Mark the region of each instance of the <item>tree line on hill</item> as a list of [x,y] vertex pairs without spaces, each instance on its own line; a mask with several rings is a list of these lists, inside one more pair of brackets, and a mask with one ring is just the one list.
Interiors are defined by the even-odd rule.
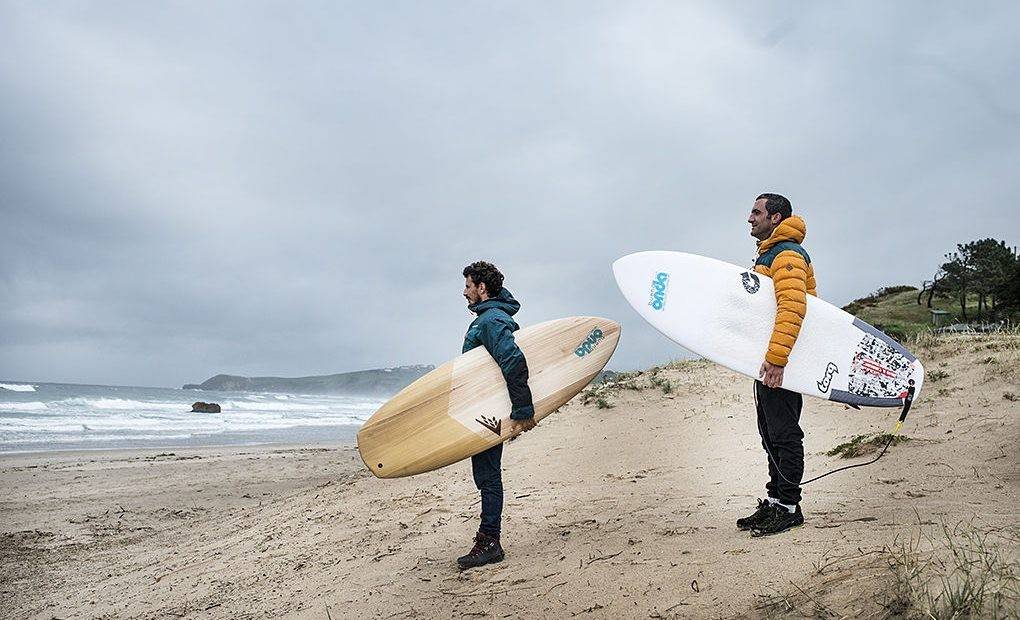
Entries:
[[[964,321],[1001,320],[1016,320],[1020,314],[1020,259],[1015,248],[1008,247],[1005,242],[987,238],[957,245],[956,251],[945,254],[945,262],[940,265],[932,280],[925,282],[918,296],[918,304],[927,295],[926,306],[931,309],[933,297],[953,300],[960,305],[961,316]],[[968,316],[969,309],[975,311]]]

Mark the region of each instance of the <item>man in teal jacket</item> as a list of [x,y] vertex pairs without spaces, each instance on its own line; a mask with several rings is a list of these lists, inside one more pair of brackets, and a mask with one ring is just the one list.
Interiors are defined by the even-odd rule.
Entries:
[[[468,302],[468,308],[478,316],[471,324],[465,336],[463,353],[483,345],[500,367],[506,382],[511,403],[511,430],[514,434],[535,428],[533,401],[529,386],[527,361],[514,339],[513,333],[520,328],[512,318],[520,308],[520,304],[502,284],[504,277],[494,265],[486,262],[475,262],[464,269],[465,284],[464,295]],[[505,556],[499,540],[503,495],[501,472],[501,459],[503,444],[501,443],[471,458],[474,481],[481,494],[481,524],[471,551],[458,559],[458,565],[464,569],[501,561]]]

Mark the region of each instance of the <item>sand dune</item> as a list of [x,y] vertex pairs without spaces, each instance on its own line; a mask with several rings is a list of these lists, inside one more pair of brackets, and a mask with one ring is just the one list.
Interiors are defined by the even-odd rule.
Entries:
[[[917,346],[930,377],[902,432],[911,440],[894,446],[877,464],[826,478],[804,488],[805,526],[781,535],[754,540],[733,526],[763,492],[765,460],[756,435],[750,381],[705,361],[674,364],[573,401],[505,450],[504,563],[463,573],[453,559],[466,551],[477,525],[478,500],[467,462],[405,480],[377,480],[366,473],[351,446],[16,456],[0,459],[2,530],[0,575],[3,617],[422,618],[449,617],[565,617],[622,618],[819,616],[880,617],[924,604],[920,583],[948,569],[920,563],[933,555],[946,558],[945,543],[995,556],[988,596],[1017,584],[997,567],[1020,558],[1018,513],[1020,412],[1020,336],[957,336]],[[808,398],[804,416],[808,476],[852,462],[824,453],[858,434],[887,432],[896,418],[893,410],[855,410]],[[921,568],[913,582],[905,576],[915,560]]]

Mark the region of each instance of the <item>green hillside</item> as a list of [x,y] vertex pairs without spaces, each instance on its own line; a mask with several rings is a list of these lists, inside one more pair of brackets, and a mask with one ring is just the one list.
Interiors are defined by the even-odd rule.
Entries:
[[[847,305],[843,309],[901,341],[912,340],[915,335],[932,327],[931,312],[925,304],[927,296],[922,297],[922,304],[917,304],[918,288],[907,286],[896,286],[882,289],[867,297],[856,300]],[[959,317],[959,305],[952,300],[940,299],[936,297],[932,305],[933,309],[948,311],[950,314],[941,324],[946,325],[962,321]]]

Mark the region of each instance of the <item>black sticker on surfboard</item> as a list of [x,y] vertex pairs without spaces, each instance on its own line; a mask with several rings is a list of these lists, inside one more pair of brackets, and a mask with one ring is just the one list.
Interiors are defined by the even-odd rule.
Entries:
[[837,365],[830,361],[827,365],[823,378],[815,384],[822,393],[828,392],[834,375],[839,373]]
[[905,397],[912,370],[911,362],[893,347],[882,340],[866,333],[858,343],[848,376],[848,391],[858,395],[872,397],[901,398]]
[[501,435],[501,421],[493,417],[482,416],[475,420],[486,428],[494,433],[498,436]]
[[760,289],[760,280],[756,273],[750,272],[743,272],[741,275],[743,288],[750,294],[754,294]]

